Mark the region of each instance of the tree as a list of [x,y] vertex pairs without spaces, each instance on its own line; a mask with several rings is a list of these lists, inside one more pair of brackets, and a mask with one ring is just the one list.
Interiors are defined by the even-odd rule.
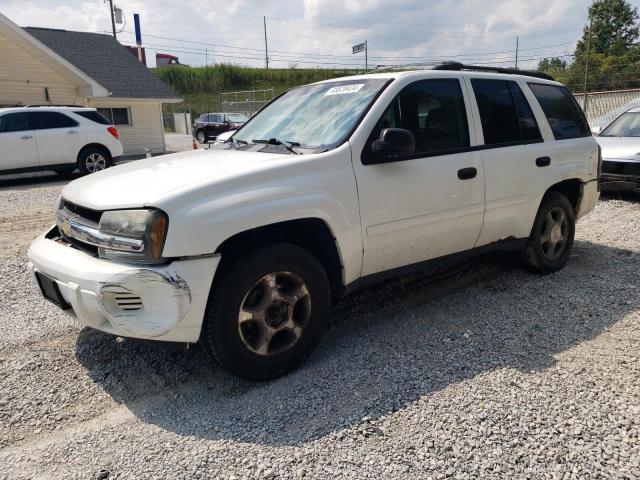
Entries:
[[[589,18],[593,21],[591,43],[591,52],[609,55],[618,55],[624,53],[633,48],[637,48],[637,43],[640,32],[637,8],[631,6],[627,0],[595,0],[589,9]],[[578,43],[576,49],[576,57],[584,55],[586,52],[589,30],[588,24],[583,31],[583,37]]]
[[559,57],[553,57],[549,58],[545,58],[539,62],[538,71],[544,72],[559,71],[565,70],[567,67],[567,62]]

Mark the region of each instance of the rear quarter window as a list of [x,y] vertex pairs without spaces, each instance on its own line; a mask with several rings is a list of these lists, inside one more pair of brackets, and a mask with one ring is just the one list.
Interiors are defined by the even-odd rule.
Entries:
[[103,115],[96,111],[75,111],[74,113],[87,119],[99,124],[104,125],[109,125],[109,122]]
[[549,123],[556,140],[560,140],[592,136],[591,132],[583,112],[575,99],[568,90],[564,87],[553,85],[530,83],[528,84],[537,99]]

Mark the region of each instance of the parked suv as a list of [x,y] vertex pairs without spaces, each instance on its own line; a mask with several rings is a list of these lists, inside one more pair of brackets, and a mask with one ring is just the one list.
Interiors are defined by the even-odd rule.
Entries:
[[84,174],[95,172],[107,168],[120,159],[123,149],[118,137],[118,131],[95,108],[42,106],[44,107],[21,107],[0,109],[0,174],[8,174],[44,170],[50,170],[60,173],[68,173],[78,168]]
[[199,143],[205,143],[210,140],[216,140],[218,135],[229,130],[236,130],[246,123],[248,117],[242,113],[208,113],[200,116],[194,125],[194,134]]
[[315,347],[327,323],[331,303],[365,285],[426,267],[436,261],[494,250],[517,250],[530,268],[543,274],[560,270],[570,258],[577,218],[592,210],[598,198],[598,149],[580,108],[564,86],[545,77],[480,71],[460,65],[447,65],[438,70],[382,73],[337,79],[295,88],[274,100],[238,130],[228,142],[200,150],[143,160],[73,181],[64,188],[56,209],[57,225],[35,240],[29,251],[30,267],[45,297],[76,316],[80,323],[115,335],[170,341],[199,342],[210,357],[237,375],[257,381],[272,378],[294,369]]

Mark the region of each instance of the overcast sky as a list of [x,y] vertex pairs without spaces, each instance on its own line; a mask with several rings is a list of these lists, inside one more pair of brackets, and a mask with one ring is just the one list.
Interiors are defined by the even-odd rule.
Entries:
[[[270,62],[273,67],[291,67],[364,66],[364,54],[351,55],[351,45],[368,40],[369,66],[435,61],[446,59],[500,66],[512,66],[515,58],[516,36],[520,39],[520,67],[534,67],[541,57],[553,55],[561,56],[571,54],[586,22],[587,10],[590,0],[470,0],[453,1],[397,0],[293,0],[268,2],[256,0],[114,0],[115,5],[123,9],[126,23],[118,26],[120,42],[134,44],[133,13],[141,13],[143,43],[147,48],[148,64],[153,67],[154,52],[173,53],[184,63],[192,65],[219,62],[264,66],[264,43],[263,16],[267,16],[267,30]],[[110,32],[109,7],[103,0],[68,0],[64,2],[53,0],[0,0],[0,11],[21,26],[36,26],[95,32]]]

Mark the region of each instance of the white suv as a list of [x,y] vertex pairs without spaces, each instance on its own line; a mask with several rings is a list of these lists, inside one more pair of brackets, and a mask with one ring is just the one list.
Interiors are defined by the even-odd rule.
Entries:
[[598,198],[599,151],[580,108],[566,88],[537,74],[487,72],[460,65],[445,65],[435,70],[370,74],[327,81],[292,89],[261,110],[222,145],[123,165],[72,182],[64,188],[57,210],[57,225],[33,242],[29,252],[30,264],[44,296],[75,315],[80,323],[115,335],[170,341],[199,342],[211,357],[236,374],[251,379],[269,379],[297,367],[319,341],[333,301],[368,284],[428,266],[433,262],[493,250],[517,250],[528,267],[542,274],[557,271],[569,260],[577,218],[592,210]]
[[8,174],[47,170],[65,173],[78,169],[85,174],[105,169],[119,160],[123,152],[122,145],[118,139],[118,132],[95,108],[75,107],[21,107],[0,109],[0,174]]

